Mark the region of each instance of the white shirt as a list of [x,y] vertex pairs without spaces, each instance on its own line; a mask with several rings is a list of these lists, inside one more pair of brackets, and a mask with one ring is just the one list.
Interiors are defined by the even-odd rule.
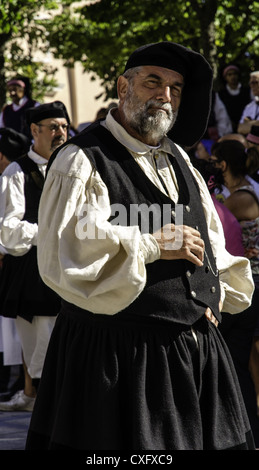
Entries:
[[215,93],[214,109],[214,113],[217,127],[219,136],[221,137],[225,135],[233,132],[232,124],[223,101],[219,97],[218,93]]
[[[25,213],[24,178],[24,174],[17,162],[12,162],[7,167],[0,177],[0,240],[3,251],[15,256],[19,256],[24,254],[29,251],[32,246],[37,244],[38,224],[22,220]],[[48,163],[46,159],[35,153],[31,146],[28,155],[38,166],[43,175],[45,176],[46,168]]]
[[242,86],[241,83],[238,83],[237,87],[235,89],[231,88],[228,84],[226,84],[226,88],[229,94],[233,96],[235,96],[239,94]]
[[[242,87],[242,84],[240,83],[238,83],[237,88],[234,89],[232,88],[227,84],[226,83],[226,88],[229,94],[233,96],[237,96],[239,94]],[[250,90],[250,97],[252,101],[254,98],[254,96],[251,89]]]
[[254,98],[254,100],[247,104],[244,109],[241,116],[240,121],[240,123],[243,123],[246,117],[248,117],[252,120],[259,120],[259,101],[256,101]]
[[[126,226],[112,225],[108,222],[111,212],[107,188],[96,169],[92,165],[81,148],[69,143],[57,155],[51,167],[43,189],[39,211],[38,254],[39,270],[44,281],[64,299],[82,308],[95,313],[115,314],[133,302],[145,287],[146,279],[146,265],[160,258],[160,250],[155,238],[150,234],[141,234],[138,226]],[[192,167],[188,155],[179,148],[195,176],[199,185],[213,251],[216,257],[220,276],[222,298],[225,312],[236,313],[243,310],[249,306],[254,288],[250,265],[247,259],[230,255],[225,249],[225,243],[222,226],[205,183],[198,172]],[[171,151],[168,139],[164,138],[159,149],[153,149],[130,136],[113,118],[110,112],[104,124],[120,142],[124,144],[150,179],[163,191],[163,187],[157,175],[158,170],[171,197],[178,197],[173,168],[167,158],[167,151]],[[156,156],[157,170],[152,155],[155,151]]]

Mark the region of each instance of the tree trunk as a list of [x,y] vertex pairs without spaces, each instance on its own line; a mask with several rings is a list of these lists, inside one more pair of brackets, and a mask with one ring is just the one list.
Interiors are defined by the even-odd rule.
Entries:
[[201,37],[200,38],[200,44],[204,55],[210,64],[213,70],[213,75],[215,79],[217,75],[217,48],[215,42],[215,18],[217,10],[217,0],[207,0],[200,4],[197,0],[192,4],[197,14],[200,24]]
[[2,108],[6,101],[6,87],[5,68],[5,61],[4,54],[7,40],[6,35],[1,34],[3,35],[0,35],[0,112]]

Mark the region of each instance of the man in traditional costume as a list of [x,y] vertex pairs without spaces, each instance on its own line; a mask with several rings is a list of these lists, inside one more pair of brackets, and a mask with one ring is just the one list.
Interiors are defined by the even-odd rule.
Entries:
[[161,42],[140,47],[129,57],[124,74],[118,78],[119,106],[111,110],[106,118],[89,126],[55,153],[51,159],[39,210],[38,262],[42,280],[62,297],[62,306],[51,337],[39,391],[33,412],[26,449],[103,450],[157,450],[252,449],[254,445],[238,382],[228,350],[217,328],[221,318],[220,309],[236,314],[249,306],[254,288],[248,260],[230,255],[225,249],[223,230],[204,181],[192,165],[182,146],[188,147],[200,140],[206,127],[210,108],[212,73],[210,66],[200,54],[172,42]]
[[7,411],[19,410],[24,411],[32,411],[45,357],[47,346],[60,306],[60,300],[58,295],[43,283],[39,275],[37,263],[38,208],[43,186],[47,163],[53,151],[67,140],[69,121],[67,112],[63,103],[57,101],[28,109],[26,114],[33,138],[33,142],[28,152],[16,161],[9,164],[2,174],[0,182],[0,222],[0,242],[6,253],[3,259],[0,282],[0,313],[3,317],[14,318],[18,334],[21,342],[25,376],[24,389],[20,390],[8,401],[0,402],[0,411]]

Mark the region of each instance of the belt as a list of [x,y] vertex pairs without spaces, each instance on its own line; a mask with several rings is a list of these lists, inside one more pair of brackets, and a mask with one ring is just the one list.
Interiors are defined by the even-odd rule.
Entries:
[[213,314],[210,308],[207,308],[205,312],[205,315],[207,319],[211,322],[217,327],[218,325],[218,320],[216,318]]

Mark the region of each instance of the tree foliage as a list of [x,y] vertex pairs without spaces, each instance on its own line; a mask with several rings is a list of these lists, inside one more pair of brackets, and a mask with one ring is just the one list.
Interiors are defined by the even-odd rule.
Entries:
[[17,75],[23,75],[29,78],[34,92],[34,99],[40,99],[50,90],[56,85],[55,74],[56,70],[40,57],[40,51],[46,52],[46,50],[49,46],[48,38],[48,34],[40,19],[39,13],[44,12],[58,11],[60,1],[44,0],[0,0],[0,105],[4,105],[6,88],[5,86],[6,80]]
[[[56,56],[65,59],[68,65],[79,60],[87,71],[91,71],[102,79],[105,89],[106,97],[114,97],[116,77],[123,71],[123,66],[129,54],[137,47],[143,44],[163,40],[171,40],[192,48],[204,54],[213,67],[216,85],[218,82],[221,69],[226,63],[234,62],[240,65],[245,80],[247,80],[250,70],[259,68],[259,33],[258,28],[259,2],[247,0],[241,2],[237,0],[192,0],[188,1],[148,0],[101,0],[78,8],[73,16],[70,10],[65,6],[61,15],[56,16],[54,20],[48,24],[47,28],[50,32],[49,39],[52,49]],[[70,13],[70,23],[67,22],[67,17]]]
[[[241,68],[244,80],[248,81],[248,75],[251,70],[259,69],[259,33],[258,28],[259,2],[247,0],[186,0],[105,0],[72,2],[73,0],[54,1],[48,0],[2,0],[0,4],[0,56],[5,56],[5,62],[0,63],[0,91],[4,77],[19,70],[30,76],[38,93],[42,93],[49,86],[53,86],[54,74],[47,65],[39,62],[35,58],[35,50],[39,49],[46,53],[51,51],[58,58],[63,59],[66,66],[72,66],[76,61],[81,62],[85,70],[92,72],[93,79],[100,77],[104,86],[106,98],[114,98],[116,94],[115,86],[117,77],[122,71],[129,54],[137,47],[143,44],[163,40],[173,40],[204,54],[213,67],[216,87],[218,86],[221,69],[226,63],[237,63]],[[36,14],[40,11],[51,12],[43,18]],[[26,44],[25,52],[21,42],[21,37]]]

